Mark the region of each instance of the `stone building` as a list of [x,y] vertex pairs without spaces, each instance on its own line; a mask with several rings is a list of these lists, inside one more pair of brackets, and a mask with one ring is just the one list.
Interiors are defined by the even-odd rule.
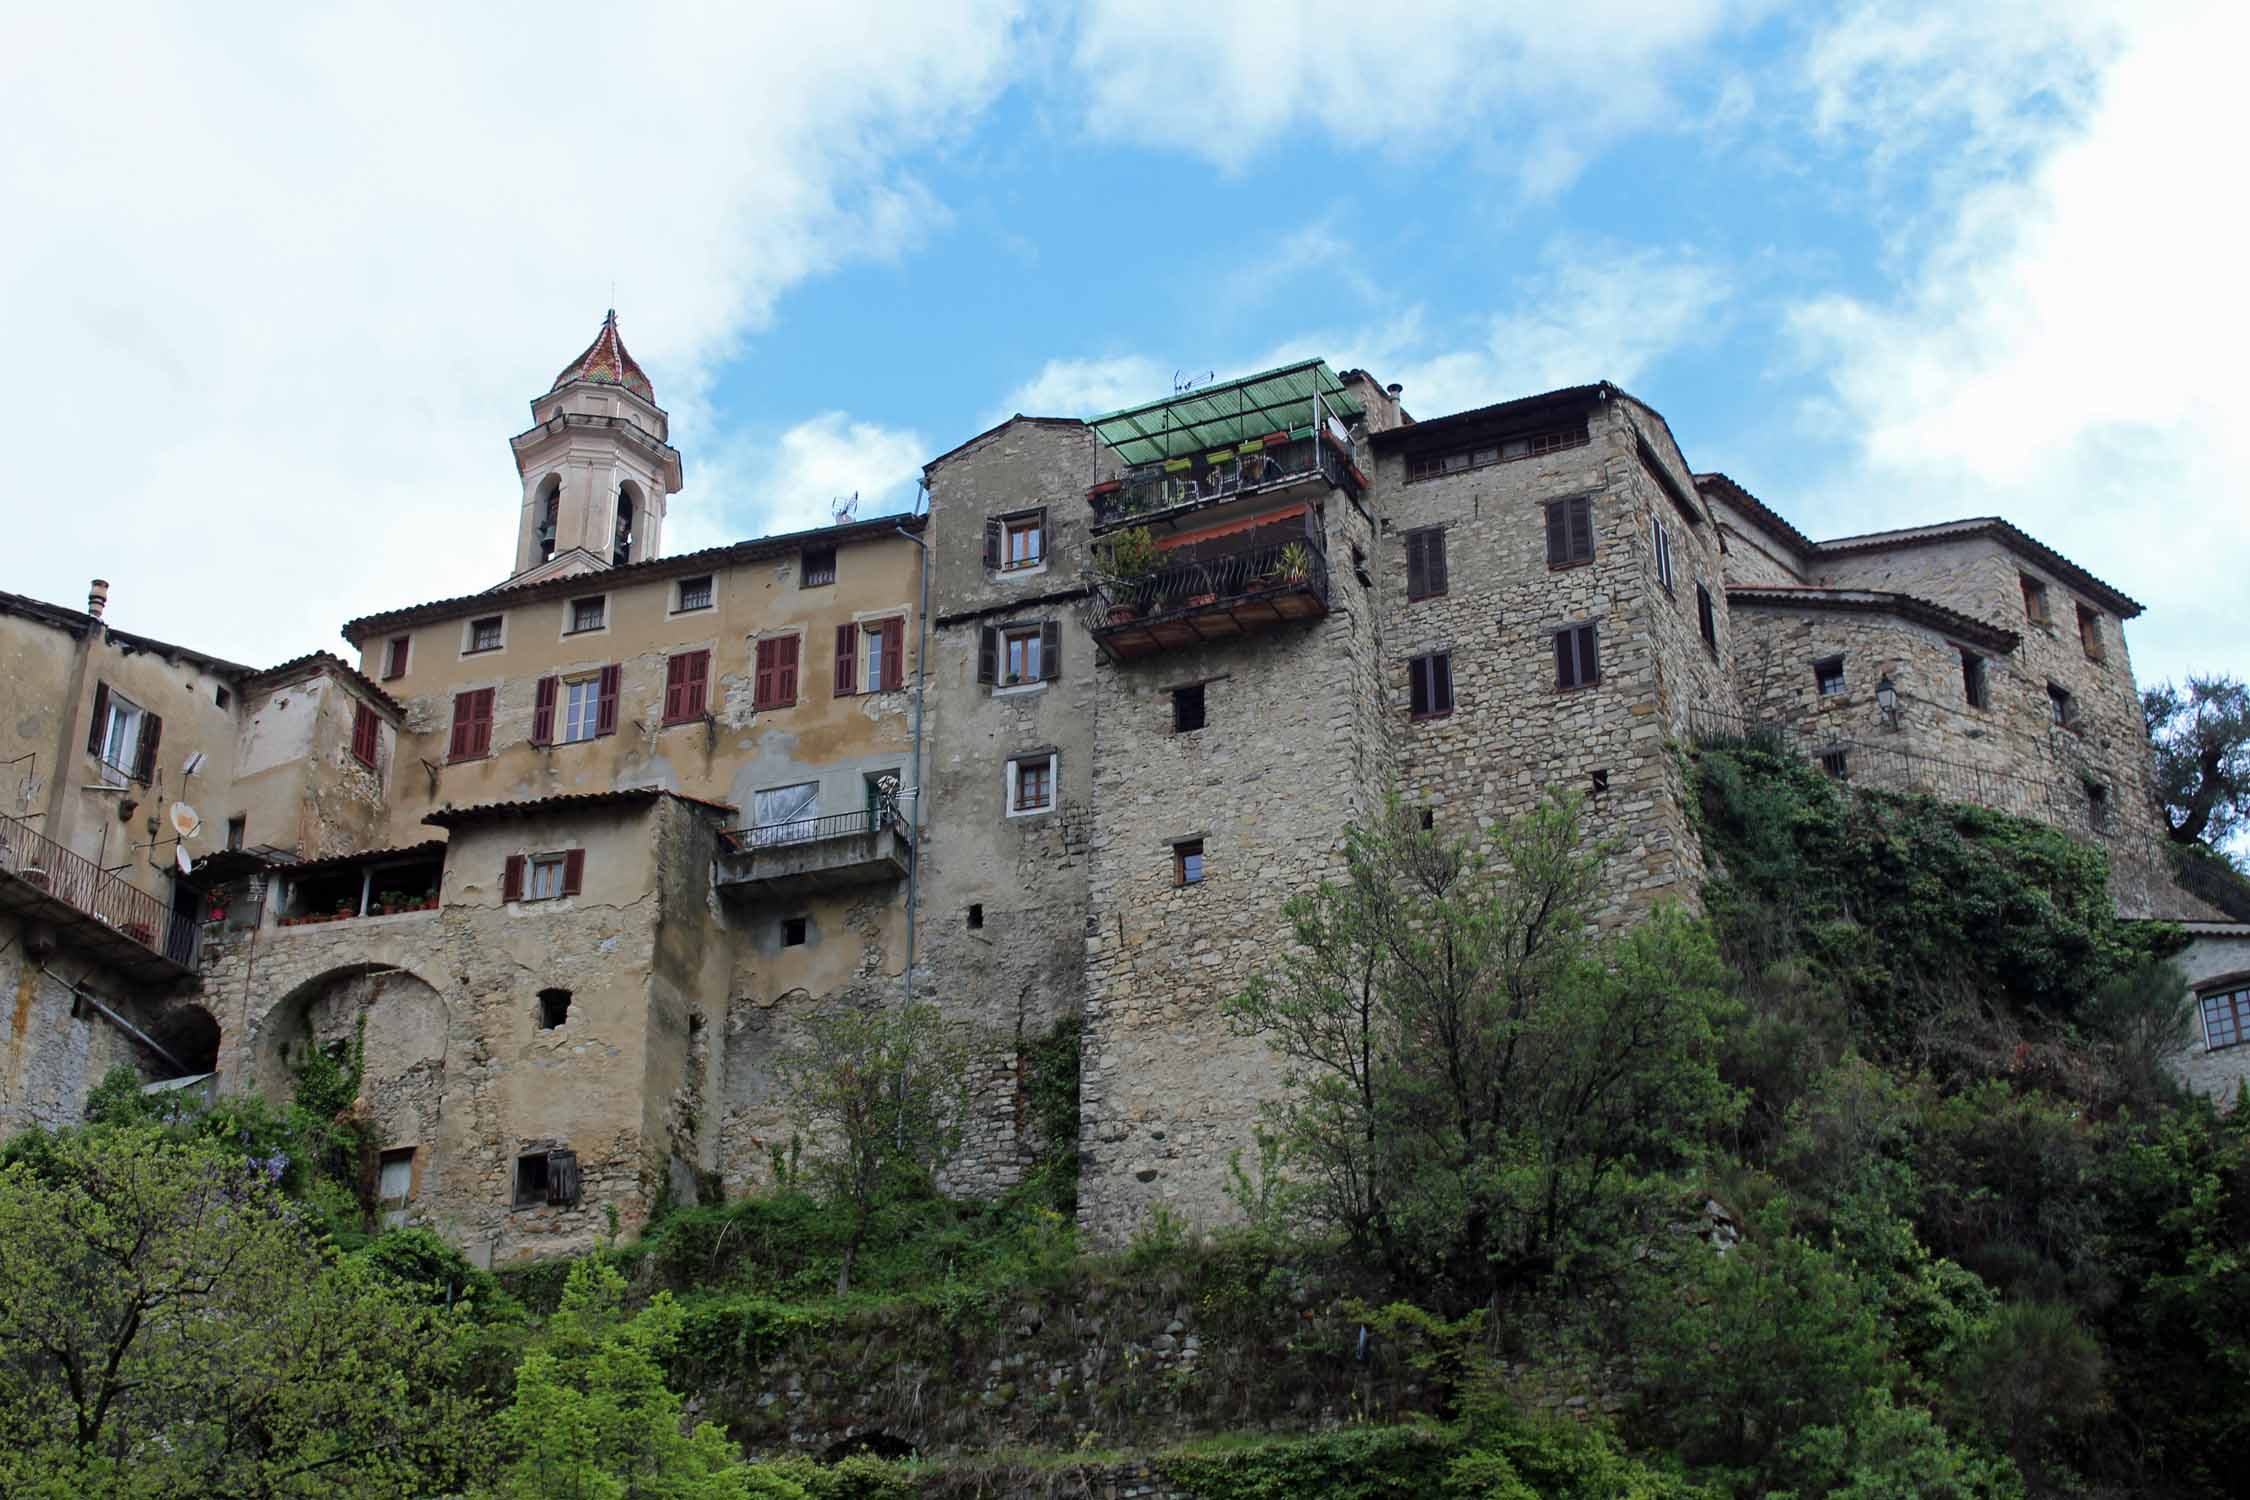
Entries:
[[[2122,625],[2140,606],[2007,523],[1990,518],[1814,543],[1724,475],[1697,474],[1655,409],[1603,382],[1418,421],[1371,375],[1310,359],[1091,418],[1017,416],[929,461],[918,511],[667,557],[661,527],[685,472],[652,386],[610,318],[532,405],[533,426],[515,437],[517,545],[493,588],[347,621],[351,660],[321,652],[263,671],[112,629],[99,583],[84,613],[1,594],[0,974],[15,990],[0,1126],[68,1121],[113,1062],[196,1087],[284,1094],[312,1049],[362,1046],[374,1198],[389,1219],[431,1223],[483,1260],[574,1250],[683,1198],[758,1182],[790,1125],[774,1101],[774,1056],[822,1008],[927,999],[989,1041],[957,1188],[993,1192],[1019,1179],[1042,1145],[1025,1101],[1028,1050],[1065,1023],[1081,1026],[1081,1218],[1101,1238],[1121,1238],[1159,1206],[1190,1220],[1225,1216],[1228,1166],[1280,1076],[1261,1043],[1231,1034],[1220,1007],[1282,942],[1281,904],[1337,868],[1344,825],[1396,793],[1434,826],[1471,835],[1567,789],[1614,848],[1606,922],[1694,896],[1702,870],[1675,745],[1694,732],[1781,733],[1853,784],[1924,789],[2045,819],[2107,848],[2129,913],[2210,918],[2170,884]],[[2239,1000],[2238,934],[2206,922],[2205,997]],[[2221,1023],[2183,1071],[2213,1088],[2239,1032]]]

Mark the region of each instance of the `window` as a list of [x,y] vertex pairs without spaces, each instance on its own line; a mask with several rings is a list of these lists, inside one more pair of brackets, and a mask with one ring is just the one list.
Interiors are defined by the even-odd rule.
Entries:
[[372,708],[364,703],[355,703],[350,754],[363,765],[373,769],[376,763],[379,744],[379,720]]
[[809,922],[805,916],[785,917],[781,923],[781,940],[783,946],[802,946],[807,943]]
[[1449,714],[1454,706],[1449,652],[1437,652],[1416,657],[1409,660],[1410,698],[1410,715],[1419,720]]
[[2207,994],[2201,997],[2200,1008],[2206,1047],[2214,1051],[2238,1045],[2250,1036],[2250,988],[2238,988],[2226,992]]
[[1034,624],[987,626],[980,632],[978,676],[979,682],[1004,687],[1053,680],[1059,676],[1060,654],[1059,623],[1051,620]]
[[1715,612],[1711,595],[1707,587],[1699,583],[1697,589],[1699,628],[1706,647],[1716,654]]
[[1492,441],[1448,452],[1409,458],[1408,475],[1410,480],[1430,479],[1502,462],[1521,460],[1586,445],[1590,439],[1586,424],[1580,423]]
[[384,1150],[379,1154],[377,1193],[378,1202],[382,1209],[384,1223],[390,1227],[397,1227],[405,1221],[405,1206],[412,1197],[415,1148],[408,1147]]
[[492,616],[471,621],[469,627],[467,653],[472,654],[502,649],[504,642],[504,616]]
[[1420,811],[1419,821],[1421,830],[1433,832],[1435,824],[1434,809],[1425,808]]
[[101,763],[104,784],[121,787],[130,779],[146,783],[153,780],[162,726],[160,717],[147,712],[101,682],[97,684],[87,748]]
[[1545,514],[1548,564],[1552,569],[1589,562],[1593,557],[1594,539],[1591,521],[1591,498],[1582,496],[1546,503]]
[[606,618],[606,595],[573,600],[569,607],[569,620],[568,633],[573,634],[600,630],[604,627]]
[[1987,663],[1982,656],[1965,648],[1959,649],[1965,703],[1971,707],[1981,709],[1988,707]]
[[391,638],[387,644],[384,674],[384,681],[393,680],[406,674],[409,660],[411,637],[403,635]]
[[511,855],[506,858],[503,874],[503,900],[510,903],[564,898],[579,895],[582,890],[586,851],[579,849],[531,856]]
[[1444,595],[1448,592],[1446,538],[1442,528],[1431,527],[1410,531],[1405,534],[1408,575],[1407,592],[1409,601]]
[[841,631],[856,630],[864,670],[860,678],[865,692],[898,691],[903,685],[903,619],[861,622],[858,626],[840,627],[839,679],[843,676]]
[[1818,695],[1823,698],[1842,695],[1846,691],[1845,660],[1843,656],[1834,656],[1815,663],[1814,668]]
[[753,795],[753,818],[752,841],[754,848],[801,841],[812,837],[818,812],[819,783],[808,782],[755,791]]
[[837,578],[837,550],[833,547],[805,549],[801,554],[800,571],[800,588],[834,585]]
[[1823,771],[1833,779],[1841,782],[1849,779],[1848,753],[1840,749],[1823,752],[1819,757],[1819,763]]
[[984,925],[984,909],[982,903],[971,903],[966,912],[966,923],[968,928],[972,930],[981,930]]
[[1207,723],[1206,685],[1200,683],[1172,689],[1173,729],[1175,733],[1189,733],[1201,730]]
[[478,758],[490,754],[495,690],[487,687],[455,695],[448,759],[454,761]]
[[1000,565],[1005,571],[1035,566],[1044,560],[1044,511],[1004,520]]
[[1655,562],[1658,581],[1668,594],[1674,592],[1674,578],[1671,540],[1668,529],[1661,520],[1653,517],[1651,523]]
[[244,814],[227,819],[225,848],[230,851],[240,851],[245,847],[247,818]]
[[2099,661],[2104,657],[2104,646],[2099,613],[2082,604],[2077,606],[2077,623],[2083,650],[2088,659]]
[[1610,790],[1609,772],[1607,768],[1600,768],[1592,771],[1589,776],[1589,791],[1591,795],[1604,795]]
[[1556,666],[1556,685],[1559,690],[1595,685],[1600,679],[1596,625],[1590,623],[1566,628],[1554,633],[1553,644]]
[[1007,767],[1007,810],[1009,817],[1053,811],[1056,800],[1057,756],[1050,751],[1012,758]]
[[558,475],[548,477],[543,487],[535,538],[541,562],[551,559],[556,546],[561,480]]
[[[701,719],[706,713],[710,654],[707,649],[676,654],[668,658],[665,697],[662,721],[666,726]],[[795,677],[795,637],[789,637],[788,686],[790,701],[794,701]],[[760,662],[764,664],[764,646],[770,643],[761,643]]]
[[714,580],[712,575],[701,575],[680,580],[677,586],[675,613],[700,611],[711,608],[714,601]]
[[2109,788],[2105,784],[2086,782],[2085,787],[2088,799],[2089,826],[2096,832],[2107,832],[2109,825]]
[[2019,575],[2027,620],[2046,626],[2050,621],[2046,585],[2027,574]]
[[634,493],[630,485],[622,485],[619,490],[616,507],[612,566],[625,567],[632,561],[635,517]]
[[794,635],[759,640],[755,646],[754,707],[760,709],[793,707],[797,700],[798,638]]
[[2050,705],[2051,722],[2059,727],[2076,728],[2077,714],[2074,695],[2059,685],[2050,682],[2047,689]]
[[558,988],[549,988],[540,990],[537,997],[539,1025],[541,1029],[555,1029],[564,1025],[568,1018],[572,995],[568,989]]
[[566,1205],[576,1203],[580,1195],[580,1173],[574,1151],[559,1149],[522,1154],[516,1161],[513,1202],[518,1208],[543,1204]]
[[1204,878],[1204,841],[1200,839],[1177,842],[1173,847],[1175,875],[1175,883],[1180,886],[1200,884]]
[[622,668],[612,663],[595,674],[565,681],[558,677],[543,678],[537,683],[531,740],[536,746],[556,743],[557,716],[560,709],[562,743],[578,743],[616,732]]
[[229,707],[231,700],[231,694],[229,688],[222,683],[214,687],[214,700],[216,706],[223,709]]
[[596,736],[600,701],[600,681],[594,677],[568,681],[564,686],[564,719],[561,738],[565,743],[574,743],[592,739]]

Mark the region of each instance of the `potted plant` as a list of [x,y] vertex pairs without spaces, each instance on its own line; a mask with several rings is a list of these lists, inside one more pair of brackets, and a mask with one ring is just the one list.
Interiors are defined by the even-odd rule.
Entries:
[[1117,533],[1107,541],[1104,560],[1107,570],[1113,578],[1131,586],[1120,594],[1109,610],[1110,623],[1122,623],[1138,616],[1139,584],[1155,572],[1160,560],[1160,552],[1148,527],[1140,526]]
[[1313,565],[1314,557],[1310,547],[1302,541],[1292,541],[1282,547],[1277,559],[1276,572],[1281,581],[1292,584],[1301,584],[1307,580]]

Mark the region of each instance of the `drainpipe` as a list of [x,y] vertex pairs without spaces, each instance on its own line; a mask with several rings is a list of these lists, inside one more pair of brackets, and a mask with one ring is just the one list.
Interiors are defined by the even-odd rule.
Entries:
[[[929,550],[926,539],[901,525],[894,527],[897,534],[916,544],[920,552],[917,665],[913,725],[913,774],[911,830],[908,864],[908,901],[906,917],[905,1003],[911,1006],[914,994],[914,970],[916,958],[919,858],[919,845],[923,831],[919,815],[923,779],[923,726],[927,668]],[[927,494],[927,478],[918,478],[918,501]]]

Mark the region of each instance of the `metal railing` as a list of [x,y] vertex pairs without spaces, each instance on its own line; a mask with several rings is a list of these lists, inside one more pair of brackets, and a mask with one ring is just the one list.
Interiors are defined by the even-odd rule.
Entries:
[[1087,497],[1099,526],[1188,505],[1285,485],[1318,474],[1356,499],[1362,490],[1348,454],[1341,452],[1331,440],[1316,436],[1241,452],[1222,462],[1189,469],[1168,469],[1161,465],[1145,465],[1126,472],[1117,488],[1099,488]]
[[791,846],[879,831],[889,825],[906,834],[908,829],[894,802],[885,802],[873,808],[809,817],[722,831],[719,835],[724,852],[736,854]]
[[1879,791],[1928,795],[1944,801],[1975,805],[2063,827],[2104,835],[2112,829],[2094,813],[2084,786],[2077,777],[2043,777],[1923,754],[1847,735],[1819,734],[1799,725],[1698,706],[1689,709],[1689,734],[1699,743],[1736,741],[1796,755],[1822,767],[1849,786]]
[[[1327,603],[1330,586],[1328,561],[1318,540],[1309,534],[1282,542],[1243,550],[1220,558],[1182,561],[1134,578],[1098,577],[1090,583],[1086,606],[1092,628],[1099,629],[1128,620],[1153,620],[1288,590],[1305,590]],[[1301,555],[1284,559],[1291,547],[1301,549]]]
[[62,901],[171,961],[193,967],[198,926],[191,918],[175,922],[171,905],[49,838],[16,816],[0,814],[0,870]]

